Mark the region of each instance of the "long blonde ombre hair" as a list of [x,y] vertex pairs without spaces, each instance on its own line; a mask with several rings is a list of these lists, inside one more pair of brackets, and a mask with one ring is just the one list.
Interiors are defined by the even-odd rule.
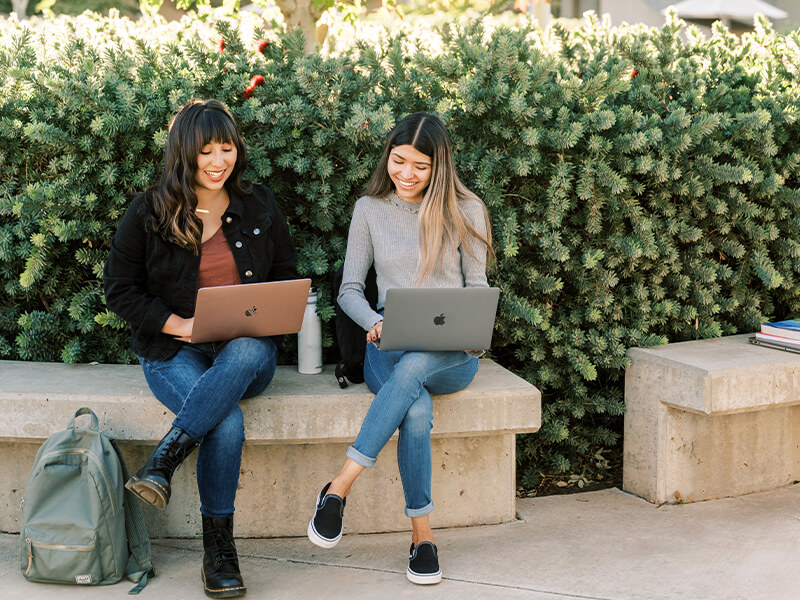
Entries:
[[[409,145],[432,159],[431,180],[424,193],[419,212],[419,234],[420,272],[418,283],[424,281],[431,276],[441,260],[444,248],[451,244],[455,247],[461,246],[471,256],[475,258],[470,242],[475,238],[485,245],[489,260],[493,257],[490,220],[485,206],[481,199],[464,185],[458,177],[455,168],[450,140],[443,122],[437,115],[421,112],[408,115],[400,121],[390,133],[376,168],[366,186],[365,194],[375,197],[384,197],[396,190],[388,174],[388,161],[392,149],[398,146]],[[481,234],[461,212],[459,201],[476,200],[482,208],[485,225],[486,235]]]

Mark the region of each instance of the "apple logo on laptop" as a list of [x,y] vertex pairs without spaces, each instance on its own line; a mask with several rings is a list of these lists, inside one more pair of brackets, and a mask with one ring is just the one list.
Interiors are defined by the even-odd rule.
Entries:
[[254,305],[252,308],[248,309],[245,310],[245,315],[249,317],[255,315],[257,311],[257,309]]
[[433,318],[435,319],[433,320],[435,325],[440,326],[445,324],[445,316],[443,313]]

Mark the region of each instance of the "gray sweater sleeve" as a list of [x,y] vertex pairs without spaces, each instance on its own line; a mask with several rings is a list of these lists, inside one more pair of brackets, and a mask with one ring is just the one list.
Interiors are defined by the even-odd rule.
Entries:
[[338,301],[344,312],[367,332],[376,323],[382,319],[381,315],[373,310],[366,299],[364,294],[366,277],[370,267],[373,263],[373,245],[364,203],[362,198],[356,204],[350,226],[342,282],[339,292]]

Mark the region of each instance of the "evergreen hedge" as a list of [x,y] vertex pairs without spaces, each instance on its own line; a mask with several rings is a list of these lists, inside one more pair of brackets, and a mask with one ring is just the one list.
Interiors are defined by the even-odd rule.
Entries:
[[[800,34],[776,35],[765,20],[741,41],[718,26],[709,40],[670,17],[662,28],[613,28],[591,16],[572,32],[556,25],[547,36],[527,26],[489,29],[480,24],[445,28],[432,37],[398,34],[377,42],[357,41],[337,56],[305,55],[301,35],[242,28],[235,21],[205,17],[176,24],[85,16],[49,21],[31,31],[11,20],[0,24],[0,358],[30,360],[130,362],[126,326],[104,307],[101,273],[111,236],[133,193],[150,185],[158,174],[168,118],[190,97],[217,97],[231,107],[247,136],[251,179],[273,186],[299,248],[300,271],[323,290],[320,306],[329,361],[333,359],[330,293],[333,272],[343,258],[350,213],[388,131],[403,114],[423,109],[443,115],[455,144],[461,177],[488,203],[499,258],[489,277],[502,291],[492,356],[543,390],[543,429],[521,439],[518,450],[525,486],[535,487],[545,474],[578,473],[592,467],[620,438],[626,348],[753,331],[763,319],[800,315],[800,127],[798,123]],[[243,94],[257,74],[262,83]]]

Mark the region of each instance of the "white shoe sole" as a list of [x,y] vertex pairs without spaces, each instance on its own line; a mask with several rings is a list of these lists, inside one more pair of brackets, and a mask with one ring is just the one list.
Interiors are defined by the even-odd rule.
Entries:
[[307,537],[312,543],[320,547],[328,549],[336,546],[341,539],[342,535],[340,532],[339,536],[332,540],[325,538],[318,534],[314,528],[313,523],[313,516],[312,519],[309,523],[307,530]]
[[407,579],[413,583],[420,585],[431,585],[440,583],[442,576],[441,569],[436,573],[428,575],[420,575],[415,573],[408,568],[407,571]]

